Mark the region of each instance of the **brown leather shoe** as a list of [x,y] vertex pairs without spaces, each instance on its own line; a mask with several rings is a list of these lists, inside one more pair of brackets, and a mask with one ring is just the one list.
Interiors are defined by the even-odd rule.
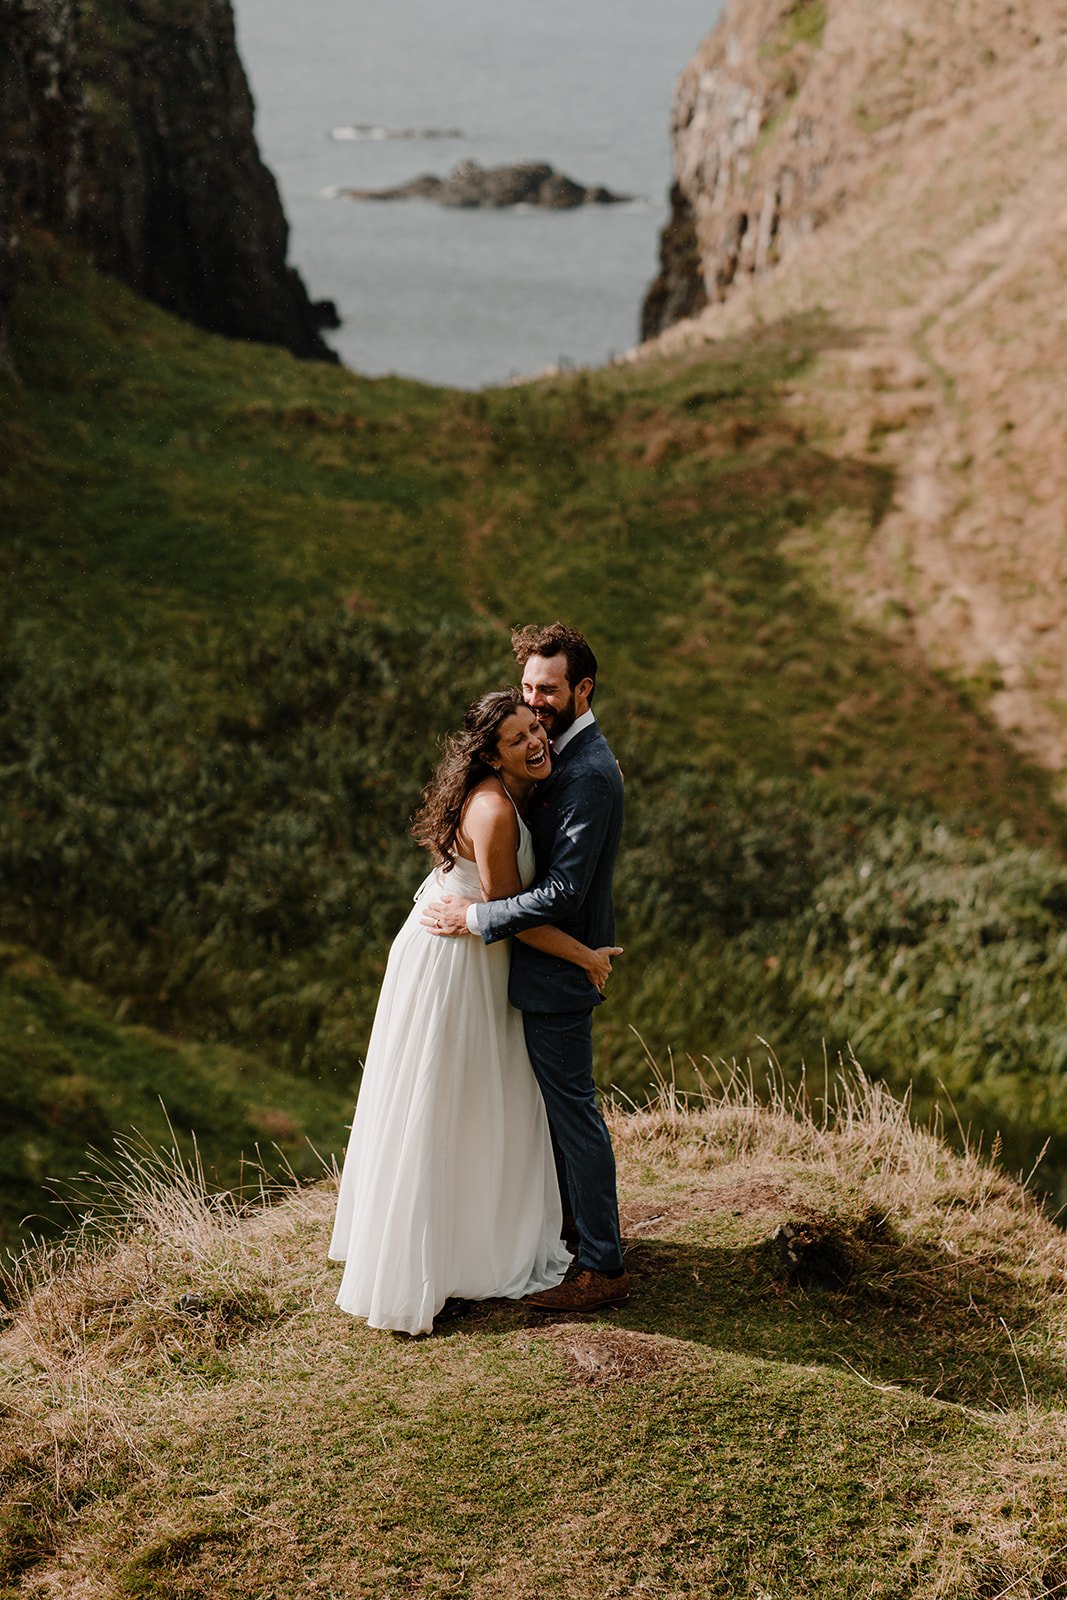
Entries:
[[591,1312],[606,1307],[622,1304],[629,1298],[630,1276],[624,1271],[620,1277],[612,1278],[588,1269],[583,1269],[566,1278],[554,1288],[537,1292],[526,1297],[524,1303],[536,1310],[547,1312]]

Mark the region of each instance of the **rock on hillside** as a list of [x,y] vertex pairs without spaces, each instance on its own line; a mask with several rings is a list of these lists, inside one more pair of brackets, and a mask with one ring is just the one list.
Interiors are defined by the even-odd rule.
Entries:
[[879,8],[853,0],[729,0],[723,18],[679,79],[674,111],[675,208],[664,238],[661,273],[645,305],[646,336],[708,308],[660,341],[660,350],[742,329],[754,319],[818,312],[827,314],[841,337],[797,389],[796,402],[820,413],[830,448],[877,457],[896,471],[896,493],[878,528],[834,524],[817,555],[869,620],[909,634],[938,665],[966,681],[1020,747],[1059,774],[1067,767],[1067,452],[1063,450],[1067,319],[1062,287],[1067,269],[1067,94],[1067,4],[1062,0],[966,0],[939,8],[914,0]]
[[0,0],[0,360],[7,356],[4,309],[11,294],[18,228],[32,223],[73,238],[88,248],[95,263],[155,302],[214,332],[286,346],[301,357],[336,359],[319,334],[317,313],[297,272],[286,264],[288,229],[275,182],[260,158],[255,139],[253,102],[237,51],[230,0],[189,0],[178,8],[152,0],[127,0],[78,6],[71,0]]

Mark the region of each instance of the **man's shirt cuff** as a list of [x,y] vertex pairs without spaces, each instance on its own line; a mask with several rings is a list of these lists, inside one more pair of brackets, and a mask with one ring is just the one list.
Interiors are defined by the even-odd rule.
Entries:
[[466,925],[469,932],[480,937],[480,930],[477,918],[477,903],[473,903],[468,906],[466,913]]

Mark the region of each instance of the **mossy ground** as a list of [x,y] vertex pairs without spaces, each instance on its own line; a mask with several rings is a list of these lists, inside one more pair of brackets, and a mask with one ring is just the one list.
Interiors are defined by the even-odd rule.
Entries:
[[89,1146],[108,1153],[114,1130],[135,1128],[154,1145],[178,1128],[185,1137],[185,1150],[192,1153],[191,1132],[195,1131],[202,1159],[217,1185],[239,1185],[244,1162],[250,1172],[263,1166],[287,1167],[306,1178],[322,1168],[314,1149],[331,1150],[351,1110],[351,1095],[338,1088],[311,1085],[264,1063],[253,1053],[171,1037],[142,1026],[123,1026],[107,1014],[112,1008],[87,986],[60,980],[44,960],[16,947],[0,947],[0,1172],[0,1245],[11,1248],[23,1233],[52,1232],[83,1207],[85,1190],[71,1181],[87,1166]]

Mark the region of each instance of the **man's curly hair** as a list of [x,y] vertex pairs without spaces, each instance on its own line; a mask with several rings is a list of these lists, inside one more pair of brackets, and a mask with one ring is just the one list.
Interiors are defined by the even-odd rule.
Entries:
[[512,647],[520,667],[524,667],[529,658],[536,655],[547,658],[564,655],[567,662],[567,680],[571,689],[583,679],[591,679],[595,690],[597,670],[597,658],[582,633],[559,620],[547,626],[529,625],[514,629],[511,636]]

